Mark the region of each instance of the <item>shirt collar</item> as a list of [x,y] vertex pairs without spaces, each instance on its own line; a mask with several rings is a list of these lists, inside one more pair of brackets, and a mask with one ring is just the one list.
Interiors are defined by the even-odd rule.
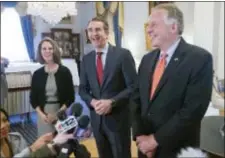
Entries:
[[[109,45],[110,44],[106,43],[105,47],[103,47],[101,51],[103,54],[107,54],[109,46]],[[95,52],[97,52],[97,49],[95,49]]]
[[[180,38],[174,42],[169,48],[166,53],[167,53],[167,57],[170,58],[171,58],[175,51],[178,46],[179,42],[180,42],[181,38]],[[162,57],[162,53],[164,52],[160,51],[160,59]]]

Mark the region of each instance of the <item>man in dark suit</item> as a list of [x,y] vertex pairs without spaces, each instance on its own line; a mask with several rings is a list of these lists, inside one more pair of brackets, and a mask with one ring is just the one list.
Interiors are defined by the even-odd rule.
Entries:
[[175,158],[180,149],[189,146],[198,146],[199,144],[200,124],[210,102],[212,87],[212,77],[213,73],[212,66],[212,57],[210,53],[200,47],[189,44],[181,37],[183,30],[183,13],[173,4],[161,4],[152,9],[149,21],[148,32],[151,38],[152,44],[156,49],[144,56],[139,67],[138,86],[138,97],[136,97],[137,108],[136,108],[134,118],[133,132],[139,152],[139,158],[153,157],[156,158]]
[[130,158],[131,156],[130,148],[131,140],[130,128],[129,111],[129,104],[130,96],[134,89],[137,77],[134,60],[129,50],[112,46],[108,43],[109,27],[107,22],[100,18],[94,18],[89,22],[87,30],[89,38],[95,49],[83,57],[81,66],[80,89],[81,98],[85,101],[90,108],[91,122],[100,158]]

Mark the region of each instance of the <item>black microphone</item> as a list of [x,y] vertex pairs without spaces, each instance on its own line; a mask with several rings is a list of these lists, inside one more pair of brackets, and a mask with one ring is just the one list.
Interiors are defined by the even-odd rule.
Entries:
[[78,121],[78,127],[75,133],[75,136],[79,138],[80,136],[81,138],[83,134],[86,130],[90,122],[90,120],[89,116],[85,115],[82,115]]
[[88,124],[89,126],[90,119],[88,115],[82,115],[79,120],[78,122],[79,128],[83,128],[83,129],[87,128]]
[[72,115],[76,117],[82,116],[81,115],[83,111],[83,106],[79,103],[75,103],[71,105],[71,109],[69,110],[71,110],[71,114],[69,115]]
[[89,116],[85,115],[82,115],[78,121],[78,125],[75,132],[75,138],[77,139],[71,140],[70,139],[67,143],[63,144],[60,152],[58,156],[58,158],[68,158],[69,156],[72,152],[76,155],[79,153],[79,155],[82,155],[83,152],[83,157],[81,156],[77,157],[84,158],[88,155],[90,156],[90,155],[87,149],[79,144],[78,138],[82,136],[82,135],[85,131],[87,128],[89,124],[90,120]]
[[67,114],[66,114],[65,110],[61,110],[57,112],[57,116],[58,120],[62,121],[66,119],[67,118]]

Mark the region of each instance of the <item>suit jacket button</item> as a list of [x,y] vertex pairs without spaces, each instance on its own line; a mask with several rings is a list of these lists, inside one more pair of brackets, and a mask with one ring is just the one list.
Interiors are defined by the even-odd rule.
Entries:
[[149,114],[148,112],[148,116],[151,116],[150,112]]

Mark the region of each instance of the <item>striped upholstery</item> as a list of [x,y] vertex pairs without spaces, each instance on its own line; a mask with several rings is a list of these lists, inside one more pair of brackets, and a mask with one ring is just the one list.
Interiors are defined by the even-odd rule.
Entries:
[[11,132],[18,132],[24,137],[28,144],[28,145],[32,145],[30,144],[34,143],[35,140],[37,140],[37,129],[36,125],[30,123],[20,124],[22,123],[17,123],[15,124],[11,124]]
[[6,73],[6,79],[8,83],[8,96],[4,103],[3,108],[10,114],[8,115],[13,115],[18,114],[25,113],[33,111],[32,107],[30,105],[29,100],[29,96],[31,83],[32,75],[30,71],[24,71],[22,72],[14,72]]

